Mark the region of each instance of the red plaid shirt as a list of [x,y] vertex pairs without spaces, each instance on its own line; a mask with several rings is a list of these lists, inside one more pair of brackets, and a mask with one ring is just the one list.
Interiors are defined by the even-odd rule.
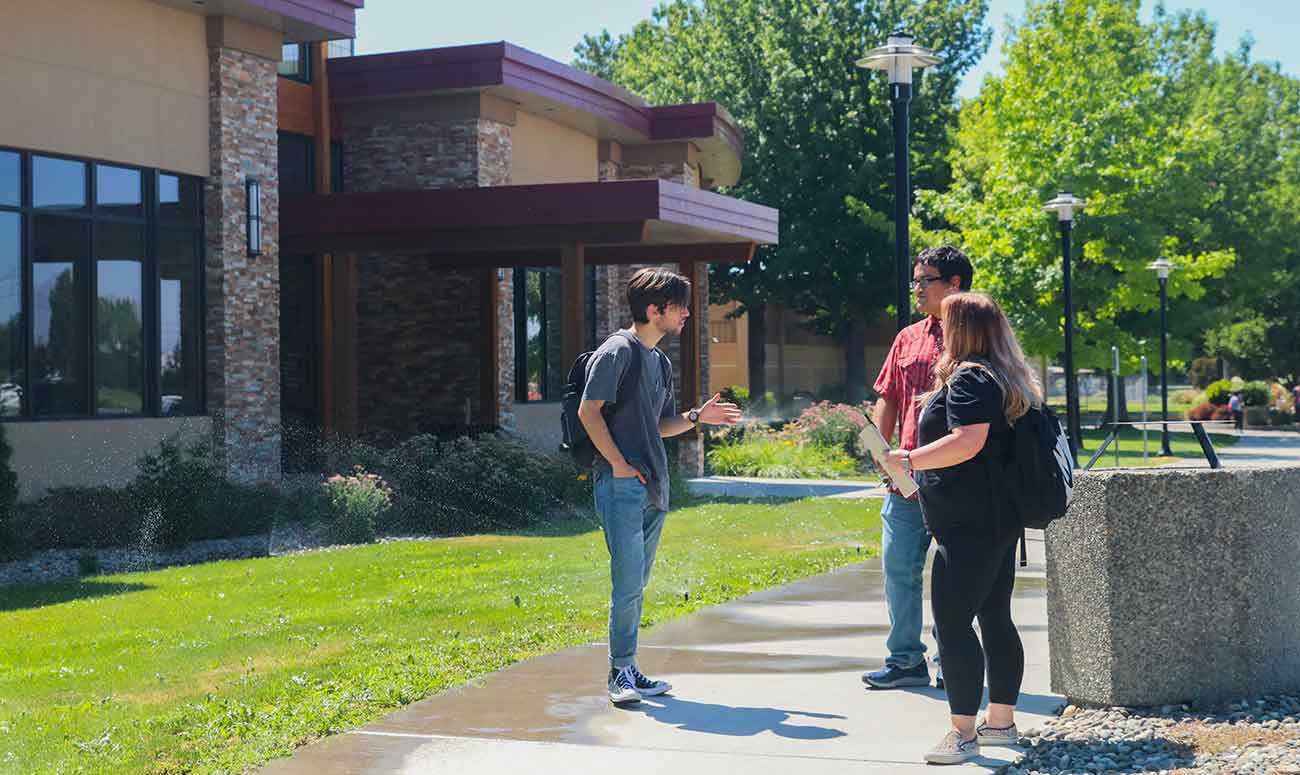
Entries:
[[[934,371],[943,349],[943,333],[940,319],[932,316],[904,328],[896,337],[873,388],[883,398],[889,399],[898,407],[902,422],[901,449],[911,450],[918,446],[918,426],[920,407],[915,399],[933,388]],[[881,432],[887,436],[894,430],[881,428]]]

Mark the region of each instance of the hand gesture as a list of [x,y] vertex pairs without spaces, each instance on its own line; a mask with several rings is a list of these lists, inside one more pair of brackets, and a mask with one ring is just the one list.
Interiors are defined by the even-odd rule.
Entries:
[[736,404],[720,402],[721,394],[716,392],[713,397],[702,406],[699,411],[699,420],[701,424],[718,425],[735,425],[742,419],[742,411]]

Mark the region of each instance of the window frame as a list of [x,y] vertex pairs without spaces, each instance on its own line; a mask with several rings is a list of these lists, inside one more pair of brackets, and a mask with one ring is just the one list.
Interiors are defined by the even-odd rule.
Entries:
[[[103,421],[206,415],[206,272],[205,214],[202,202],[205,178],[183,173],[95,158],[0,145],[0,151],[19,155],[19,207],[0,204],[0,211],[19,214],[20,299],[21,333],[19,342],[22,398],[18,415],[0,416],[0,422]],[[88,223],[88,254],[77,259],[84,268],[83,286],[77,296],[85,322],[80,355],[84,360],[83,413],[34,414],[32,387],[33,322],[36,219],[43,217],[69,219]],[[142,412],[98,414],[95,354],[98,296],[97,224],[122,224],[141,228],[144,233],[141,299],[142,351]],[[191,233],[195,241],[196,327],[194,338],[196,366],[194,411],[183,414],[162,415],[160,381],[161,355],[158,240],[161,229]],[[86,208],[73,212],[34,207],[34,157],[43,157],[85,163]],[[98,168],[102,166],[140,172],[142,204],[140,217],[98,213]],[[160,182],[162,174],[196,182],[198,200],[188,225],[161,221]]]
[[[279,77],[300,83],[309,84],[313,83],[313,76],[311,58],[311,48],[309,43],[299,43],[287,42],[282,44],[282,57],[277,66],[277,73]],[[284,63],[283,54],[283,48],[293,46],[298,49],[297,69],[292,73],[286,73],[280,70],[279,65]]]

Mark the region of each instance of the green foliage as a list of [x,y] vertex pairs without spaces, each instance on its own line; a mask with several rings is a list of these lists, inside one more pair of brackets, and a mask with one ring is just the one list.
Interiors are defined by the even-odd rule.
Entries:
[[1219,377],[1220,371],[1217,359],[1212,357],[1199,357],[1192,360],[1188,368],[1188,378],[1193,387],[1199,390],[1203,390]]
[[708,451],[708,460],[712,470],[716,475],[790,479],[815,478],[832,479],[850,477],[858,473],[858,462],[841,449],[808,444],[802,445],[792,439],[775,437],[756,437],[734,444],[722,444]]
[[12,449],[7,440],[7,429],[0,423],[0,557],[6,556],[14,545],[13,527],[18,495],[18,477],[11,465]]
[[1275,375],[1269,333],[1276,321],[1268,321],[1261,317],[1253,317],[1246,320],[1228,324],[1206,332],[1204,340],[1206,352],[1231,362],[1245,377],[1266,377]]
[[[749,264],[712,266],[709,289],[714,300],[738,300],[746,310],[777,300],[807,315],[813,330],[843,339],[893,302],[893,139],[888,87],[884,75],[854,67],[866,48],[883,44],[891,31],[905,26],[921,44],[938,50],[946,59],[917,80],[910,114],[912,175],[917,186],[943,189],[950,179],[948,153],[957,113],[956,91],[962,77],[985,53],[991,32],[984,24],[988,0],[668,0],[625,36],[587,35],[575,49],[576,65],[628,88],[656,104],[709,101],[723,103],[745,132],[743,176],[727,194],[781,209],[780,245],[761,247]],[[874,228],[866,228],[850,208],[871,215]]]
[[336,475],[329,477],[323,485],[331,511],[330,536],[337,543],[372,543],[377,535],[377,525],[391,506],[392,494],[386,483],[377,474],[367,473],[363,467],[357,466],[351,475]]
[[140,525],[145,534],[141,536],[144,541],[170,547],[179,546],[208,532],[214,515],[208,507],[222,477],[212,457],[211,442],[205,439],[196,439],[185,445],[177,436],[161,440],[157,451],[144,454],[138,462],[138,473],[128,488],[135,509],[142,517]]
[[748,388],[740,385],[731,385],[721,389],[720,393],[724,401],[727,401],[735,404],[743,409],[748,408],[750,404],[750,392]]
[[558,510],[590,503],[591,489],[589,478],[568,460],[540,454],[515,440],[491,435],[442,441],[431,435],[417,435],[387,450],[360,444],[332,451],[329,457],[336,470],[351,470],[358,465],[383,477],[392,492],[392,511],[378,523],[380,532],[427,534],[449,534],[510,529],[537,524]]
[[834,404],[824,401],[805,409],[796,422],[800,434],[808,442],[816,446],[839,449],[851,456],[860,456],[858,438],[866,423],[865,410],[841,404]]
[[1209,403],[1215,406],[1222,406],[1226,405],[1235,389],[1231,380],[1217,380],[1205,388],[1205,400]]
[[[0,588],[0,647],[7,669],[0,671],[0,727],[4,733],[4,772],[98,775],[247,773],[309,741],[365,724],[400,707],[537,655],[604,638],[609,600],[607,557],[601,532],[587,523],[548,533],[395,542],[256,560],[213,563],[62,584]],[[774,504],[705,505],[673,514],[645,600],[643,622],[647,625],[872,557],[879,546],[879,502],[807,500]]]
[[1053,222],[1041,206],[1061,188],[1086,198],[1089,207],[1076,221],[1074,237],[1074,290],[1078,321],[1075,362],[1082,367],[1107,368],[1112,344],[1131,356],[1130,370],[1143,350],[1137,339],[1159,337],[1157,278],[1146,264],[1163,255],[1178,267],[1168,280],[1171,299],[1171,361],[1186,359],[1201,331],[1185,314],[1197,306],[1182,301],[1203,298],[1211,281],[1223,279],[1237,257],[1230,244],[1201,240],[1202,215],[1221,195],[1207,185],[1225,148],[1208,115],[1184,108],[1183,81],[1213,54],[1203,46],[1213,30],[1184,17],[1141,23],[1137,0],[1053,0],[1029,3],[1024,22],[1010,30],[1004,48],[1004,74],[986,78],[979,97],[964,106],[953,157],[953,184],[948,191],[921,194],[922,209],[951,221],[976,264],[976,285],[991,292],[1004,305],[1029,353],[1052,356],[1062,349],[1061,259]]
[[1254,381],[1248,382],[1240,389],[1241,398],[1247,407],[1266,407],[1271,403],[1272,397],[1269,383],[1261,381]]

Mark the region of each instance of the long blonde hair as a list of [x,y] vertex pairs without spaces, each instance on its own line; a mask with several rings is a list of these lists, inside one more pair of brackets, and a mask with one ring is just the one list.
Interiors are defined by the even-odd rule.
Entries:
[[1022,349],[1004,313],[992,298],[980,293],[963,292],[950,295],[943,300],[941,315],[943,326],[944,351],[935,368],[935,389],[919,398],[924,405],[944,388],[956,372],[963,368],[982,368],[1001,386],[1004,397],[1003,408],[1008,423],[1013,423],[1035,406],[1043,404],[1043,391],[1040,381],[1026,360]]

